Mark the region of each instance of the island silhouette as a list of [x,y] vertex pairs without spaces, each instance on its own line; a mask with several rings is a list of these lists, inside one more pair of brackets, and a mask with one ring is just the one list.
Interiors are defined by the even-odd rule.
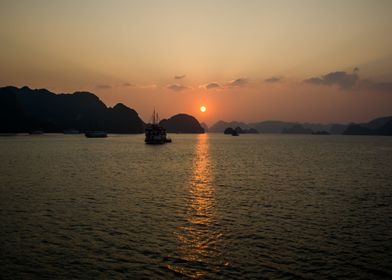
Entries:
[[[72,94],[56,94],[45,89],[32,89],[26,86],[21,88],[10,86],[0,88],[0,133],[19,133],[28,132],[33,133],[39,131],[53,133],[65,132],[66,133],[77,131],[81,132],[103,130],[112,133],[143,133],[147,124],[141,119],[136,111],[121,103],[116,104],[114,107],[107,107],[95,94],[88,92],[76,92]],[[185,114],[178,114],[168,119],[164,119],[160,123],[168,132],[191,133],[205,133],[197,119],[192,116]]]
[[[141,119],[136,111],[119,102],[113,107],[107,107],[95,94],[88,92],[77,92],[70,94],[56,94],[46,89],[32,89],[26,86],[20,88],[12,86],[0,87],[0,133],[19,133],[39,131],[53,133],[76,131],[83,132],[94,130],[102,130],[112,133],[143,133],[147,124]],[[333,134],[356,135],[392,135],[392,116],[376,118],[367,123],[338,124],[334,123],[330,124],[287,122],[271,120],[254,123],[247,123],[236,121],[229,122],[219,121],[209,128],[205,123],[200,124],[196,118],[190,115],[181,113],[160,121],[159,125],[165,128],[169,133],[186,133],[223,132],[229,128],[239,134],[252,133],[314,134],[321,135]]]
[[183,114],[179,114],[175,115],[168,119],[165,119],[161,120],[159,124],[167,130],[167,132],[172,133],[205,133],[204,129],[196,118],[190,115],[185,114],[181,113]]
[[381,135],[388,136],[392,135],[392,116],[387,116],[374,119],[367,123],[360,123],[340,124],[334,123],[330,124],[310,123],[288,122],[271,120],[254,123],[247,123],[236,121],[227,122],[220,120],[210,127],[205,131],[218,133],[231,134],[233,130],[240,134],[253,133],[271,133],[294,134],[302,134],[325,135],[335,134],[336,135],[342,134],[347,135]]

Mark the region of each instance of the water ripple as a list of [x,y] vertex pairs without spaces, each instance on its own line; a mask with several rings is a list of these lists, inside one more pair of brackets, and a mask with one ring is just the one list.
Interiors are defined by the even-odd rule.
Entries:
[[99,142],[73,135],[49,135],[42,137],[14,137],[0,138],[0,223],[0,274],[2,279],[35,278],[51,279],[116,278],[148,279],[187,278],[242,279],[272,279],[391,278],[392,248],[392,186],[390,174],[392,167],[392,141],[385,137],[360,137],[330,136],[323,137],[278,135],[243,135],[237,138],[213,135],[176,135],[173,144],[156,147],[144,145],[142,136],[114,135]]

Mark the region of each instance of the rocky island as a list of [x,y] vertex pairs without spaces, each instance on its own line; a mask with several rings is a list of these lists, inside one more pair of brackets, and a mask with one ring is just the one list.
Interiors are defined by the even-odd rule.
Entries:
[[163,127],[170,133],[197,133],[195,134],[203,133],[205,132],[203,128],[197,119],[190,115],[184,114],[177,114],[168,119],[164,119],[160,121],[159,125]]
[[44,89],[31,89],[27,87],[20,88],[10,86],[0,88],[0,133],[16,133],[34,131],[38,130],[46,132],[63,132],[71,129],[75,131],[104,130],[111,133],[143,133],[145,124],[136,111],[120,103],[111,108],[106,106],[96,95],[88,92],[76,92],[72,94],[56,94]]

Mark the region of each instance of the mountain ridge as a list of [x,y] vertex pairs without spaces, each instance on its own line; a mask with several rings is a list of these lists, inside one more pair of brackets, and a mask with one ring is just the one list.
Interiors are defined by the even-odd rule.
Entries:
[[[143,133],[146,125],[135,110],[126,106],[122,103],[118,103],[112,107],[107,107],[94,93],[83,91],[77,91],[73,93],[53,93],[46,89],[32,89],[26,86],[19,88],[12,86],[0,87],[0,133],[9,133],[30,132],[36,130],[41,130],[45,132],[62,132],[66,130],[79,130],[81,133],[89,130],[104,130],[110,133]],[[168,132],[193,133],[204,133],[204,130],[197,119],[191,115],[183,114],[178,114],[166,119],[162,120],[161,124],[168,127]]]
[[373,119],[366,123],[353,123],[349,124],[333,123],[328,124],[304,122],[289,122],[274,120],[268,120],[264,121],[247,123],[238,121],[231,121],[229,122],[221,120],[217,122],[208,128],[208,132],[214,132],[223,133],[226,128],[231,127],[239,127],[243,129],[248,129],[252,128],[256,129],[261,133],[302,133],[309,134],[313,132],[325,131],[331,134],[338,134],[355,135],[357,129],[358,131],[358,135],[368,134],[379,135],[388,135],[389,131],[388,127],[392,125],[392,116],[386,116]]
[[[46,89],[32,89],[26,86],[20,88],[13,86],[0,87],[0,133],[11,133],[26,132],[34,130],[42,130],[46,132],[61,132],[68,129],[77,129],[81,131],[94,130],[106,130],[111,133],[144,133],[145,123],[134,109],[128,107],[121,102],[112,107],[107,107],[94,93],[83,91],[77,91],[73,93],[53,93]],[[167,127],[168,132],[192,133],[217,132],[222,132],[229,127],[238,127],[246,130],[255,129],[261,133],[309,133],[313,131],[324,131],[333,134],[360,135],[391,135],[392,116],[380,117],[365,123],[340,124],[334,123],[329,124],[290,122],[271,120],[249,123],[234,121],[228,122],[220,120],[209,128],[205,123],[201,123],[193,116],[181,113],[161,121],[161,125]]]
[[89,92],[79,91],[72,93],[64,93],[56,94],[46,89],[31,89],[26,86],[19,88],[10,86],[0,88],[0,132],[25,132],[38,129],[47,132],[60,132],[70,128],[82,131],[93,130],[106,130],[112,133],[143,133],[145,124],[134,109],[128,107],[121,103],[116,104],[114,107],[108,107],[94,94]]

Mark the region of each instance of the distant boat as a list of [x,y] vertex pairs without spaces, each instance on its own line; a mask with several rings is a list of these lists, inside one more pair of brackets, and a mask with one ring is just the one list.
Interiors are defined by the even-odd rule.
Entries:
[[230,127],[229,127],[224,130],[224,134],[229,135],[235,136],[239,136],[239,131],[238,133],[237,129],[234,129]]
[[88,131],[84,133],[87,138],[106,138],[107,136],[107,132],[105,131]]
[[167,138],[166,131],[167,130],[158,124],[159,120],[158,114],[156,113],[154,108],[154,110],[152,118],[152,123],[147,126],[145,130],[145,143],[148,144],[161,144],[170,143],[173,141],[169,138]]

